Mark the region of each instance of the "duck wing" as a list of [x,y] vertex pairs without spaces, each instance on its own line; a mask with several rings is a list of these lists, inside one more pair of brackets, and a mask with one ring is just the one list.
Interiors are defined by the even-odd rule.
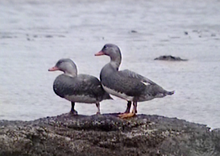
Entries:
[[74,95],[83,95],[92,97],[96,98],[101,99],[105,92],[102,87],[100,81],[95,77],[88,75],[79,75],[76,77],[70,77],[63,74],[63,75],[58,76],[54,83],[53,88],[55,93],[60,96],[62,97]]
[[156,83],[145,77],[132,71],[126,69],[126,70],[119,71],[119,73],[125,77],[128,77],[137,81],[137,80],[139,81],[145,85],[145,87],[144,92],[142,89],[141,96],[144,96],[144,100],[151,98],[159,97],[163,97],[167,95],[171,95],[175,92],[173,91],[168,91],[164,90],[161,86],[157,85]]
[[[101,80],[103,87],[106,87],[114,91],[115,92],[117,92],[118,96],[121,97],[122,97],[124,93],[126,96],[130,96],[132,97],[141,95],[141,93],[145,90],[146,84],[142,82],[138,79],[131,75],[133,74],[126,72],[124,72],[115,71],[110,73],[104,74],[102,72],[101,76]],[[116,95],[115,94],[109,91],[108,92],[110,93],[114,95]]]
[[123,75],[123,76],[131,78],[136,79],[143,82],[144,83],[146,83],[146,85],[156,85],[156,83],[155,83],[149,79],[141,75],[127,69],[119,71],[119,74]]
[[90,95],[91,94],[98,98],[99,101],[106,99],[112,99],[112,98],[103,88],[101,84],[101,83],[98,78],[95,77],[90,75],[80,74],[79,76],[78,74],[78,78],[79,78],[84,81],[85,85],[84,91],[87,92],[85,91],[90,91]]

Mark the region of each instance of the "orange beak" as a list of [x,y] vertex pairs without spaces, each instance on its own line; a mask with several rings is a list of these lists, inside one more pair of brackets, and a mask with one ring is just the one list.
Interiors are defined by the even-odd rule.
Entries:
[[105,55],[104,52],[101,51],[97,53],[94,55],[97,56]]
[[56,71],[60,69],[58,68],[55,66],[47,70],[50,71]]

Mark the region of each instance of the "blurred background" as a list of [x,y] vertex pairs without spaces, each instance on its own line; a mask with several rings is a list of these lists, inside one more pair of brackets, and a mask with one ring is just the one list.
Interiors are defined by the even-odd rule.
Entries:
[[[220,127],[220,58],[220,0],[177,0],[118,0],[55,0],[51,1],[37,0],[0,0],[0,119],[15,120],[31,120],[43,117],[57,115],[69,112],[71,107],[69,102],[55,95],[52,88],[54,79],[62,72],[48,72],[48,68],[52,67],[61,58],[71,58],[77,65],[79,73],[89,74],[98,77],[102,67],[109,61],[109,57],[94,57],[95,53],[101,50],[104,44],[109,43],[117,44],[121,49],[123,57],[121,69],[130,69],[147,77],[168,90],[175,90],[175,94],[164,98],[138,103],[138,114],[155,114],[170,117],[175,117],[193,122],[202,123],[214,128]],[[101,113],[109,113],[125,112],[126,101],[114,97],[115,101],[101,101]],[[96,113],[96,106],[92,104],[76,104],[76,109],[79,114],[92,115]],[[189,61],[179,62],[156,61],[153,59],[162,55],[171,55],[180,57]]]

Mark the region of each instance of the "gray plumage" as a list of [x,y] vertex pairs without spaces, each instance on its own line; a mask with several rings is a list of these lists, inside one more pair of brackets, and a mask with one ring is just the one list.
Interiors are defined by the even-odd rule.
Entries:
[[71,77],[65,74],[60,74],[55,80],[53,85],[53,89],[56,94],[61,97],[64,98],[67,96],[75,95],[84,96],[88,96],[88,101],[80,101],[76,99],[71,101],[76,102],[92,103],[99,102],[105,99],[110,99],[110,98],[109,94],[104,91],[99,80],[96,77],[88,75],[80,74],[75,77]]
[[[49,69],[49,71],[52,71],[59,70],[64,72],[64,74],[58,75],[53,84],[53,89],[55,93],[59,96],[68,100],[72,102],[72,107],[71,111],[76,112],[74,109],[75,102],[86,103],[95,103],[99,108],[99,102],[106,99],[111,99],[110,95],[106,92],[104,90],[102,87],[101,83],[96,77],[89,75],[81,74],[77,75],[77,68],[74,62],[70,59],[60,59],[53,68]],[[98,112],[96,113],[100,113],[98,107]]]
[[163,97],[167,95],[171,95],[175,92],[173,91],[167,91],[152,81],[143,76],[140,75],[132,71],[128,70],[124,70],[120,71],[118,70],[121,63],[121,59],[122,59],[120,50],[117,45],[111,44],[106,44],[99,53],[96,54],[96,56],[102,55],[106,55],[110,57],[111,61],[102,68],[100,75],[100,79],[104,89],[106,88],[108,92],[111,91],[111,95],[112,93],[114,95],[129,101],[137,102],[150,100],[155,98],[159,98]]

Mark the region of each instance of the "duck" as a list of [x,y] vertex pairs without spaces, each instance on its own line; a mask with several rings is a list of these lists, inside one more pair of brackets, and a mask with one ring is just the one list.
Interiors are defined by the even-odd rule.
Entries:
[[[100,56],[105,55],[109,57],[110,57],[110,62],[105,65],[101,70],[100,75],[100,80],[105,91],[112,95],[118,97],[127,101],[127,107],[124,113],[119,114],[120,119],[121,118],[129,118],[135,116],[137,113],[137,102],[149,101],[155,98],[160,98],[165,97],[165,96],[174,94],[174,91],[167,91],[157,84],[149,79],[135,72],[131,71],[127,69],[123,70],[119,70],[119,67],[121,63],[122,59],[121,51],[120,50],[118,46],[114,44],[105,44],[101,50],[97,54],[96,52],[95,56]],[[133,108],[131,112],[130,111],[132,103],[133,103]]]
[[76,102],[81,103],[96,104],[97,109],[98,109],[96,114],[100,114],[100,102],[103,100],[108,99],[112,99],[110,95],[104,90],[99,79],[94,76],[89,75],[85,74],[77,74],[77,68],[76,64],[70,59],[68,58],[64,58],[59,60],[58,60],[54,67],[48,69],[48,71],[61,71],[64,73],[62,74],[57,76],[53,84],[53,89],[56,95],[67,100],[71,102],[71,108],[70,113],[76,115],[79,113],[74,108]]

